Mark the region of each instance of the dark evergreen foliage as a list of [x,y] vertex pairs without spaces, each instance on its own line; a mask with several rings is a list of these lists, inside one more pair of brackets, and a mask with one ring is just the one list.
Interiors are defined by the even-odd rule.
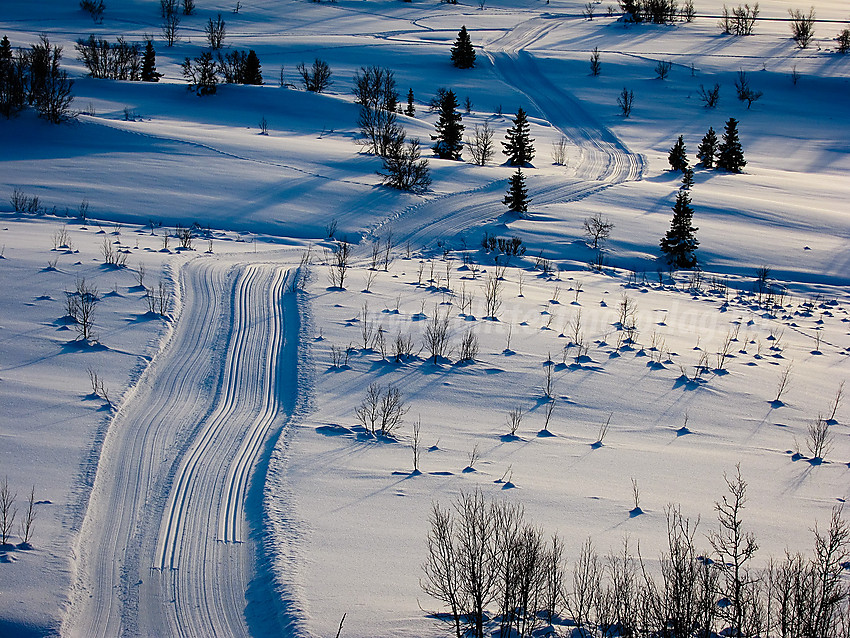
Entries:
[[405,115],[412,117],[415,115],[414,95],[412,87],[408,90],[407,101],[407,106],[405,110]]
[[685,144],[681,134],[669,152],[668,159],[672,171],[684,171],[688,166],[688,161]]
[[686,190],[690,190],[694,184],[694,171],[691,167],[687,167],[681,172],[683,173],[682,180],[682,189]]
[[723,140],[718,149],[717,167],[732,173],[740,173],[747,163],[743,154],[742,146],[739,140],[737,128],[737,122],[734,118],[730,118],[726,124]]
[[462,26],[457,39],[451,50],[451,58],[455,67],[464,69],[474,67],[476,55],[469,35],[465,26]]
[[519,166],[516,172],[512,175],[509,181],[509,188],[503,200],[503,202],[508,208],[511,211],[523,214],[527,212],[529,200],[525,183],[525,178]]
[[249,50],[244,69],[244,84],[258,85],[262,85],[263,81],[260,62],[255,50]]
[[436,124],[436,134],[430,137],[436,143],[431,147],[440,159],[460,160],[463,145],[462,138],[464,127],[461,123],[462,117],[458,110],[458,104],[454,92],[449,90],[444,94],[440,104],[439,113],[439,118]]
[[698,148],[697,157],[704,168],[710,169],[715,167],[718,144],[718,139],[712,126],[708,131],[702,140]]
[[147,82],[158,82],[161,75],[156,69],[156,56],[154,47],[151,40],[147,40],[142,61],[141,76],[141,80]]
[[23,109],[26,104],[26,72],[25,57],[20,51],[15,55],[8,39],[5,35],[0,42],[0,112],[7,118]]
[[694,212],[691,206],[691,199],[686,191],[680,190],[677,195],[676,203],[673,207],[673,216],[670,228],[660,243],[661,251],[665,254],[668,261],[671,265],[680,268],[692,268],[697,265],[697,260],[694,254],[699,244],[694,233],[699,229],[692,225]]
[[506,141],[501,143],[504,148],[503,152],[508,158],[508,164],[515,166],[526,166],[532,161],[534,154],[533,140],[530,136],[530,128],[526,114],[522,108],[519,108],[517,112],[516,117],[513,121],[514,125],[508,129],[506,136]]

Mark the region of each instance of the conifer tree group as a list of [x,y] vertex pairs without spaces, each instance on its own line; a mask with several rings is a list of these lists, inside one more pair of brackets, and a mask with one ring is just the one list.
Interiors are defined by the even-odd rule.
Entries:
[[465,26],[462,26],[454,45],[451,50],[451,59],[454,66],[462,69],[473,68],[475,64],[475,59],[476,55],[469,35]]
[[514,125],[508,129],[506,136],[506,141],[501,143],[504,148],[503,153],[507,156],[509,165],[514,166],[527,166],[533,159],[535,151],[533,144],[533,140],[530,136],[530,128],[526,114],[522,108],[519,108],[517,112],[516,117],[513,121]]

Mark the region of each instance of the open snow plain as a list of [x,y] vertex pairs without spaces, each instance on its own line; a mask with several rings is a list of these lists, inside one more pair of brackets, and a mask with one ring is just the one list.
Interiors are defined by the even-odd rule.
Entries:
[[[62,64],[74,79],[76,120],[54,127],[27,111],[0,123],[0,192],[40,197],[40,214],[16,214],[3,196],[0,236],[3,303],[0,307],[0,476],[17,496],[11,542],[0,552],[0,636],[335,635],[344,614],[343,636],[438,636],[448,628],[430,614],[442,607],[421,590],[431,507],[473,490],[523,505],[529,520],[562,538],[570,565],[588,536],[602,555],[618,551],[627,536],[652,572],[666,543],[666,505],[701,520],[694,543],[708,553],[707,533],[718,528],[714,509],[738,463],[749,486],[743,520],[759,541],[755,565],[812,547],[811,529],[849,496],[848,403],[835,400],[848,371],[850,279],[850,57],[836,53],[834,38],[850,19],[844,1],[818,0],[815,40],[801,51],[790,38],[787,1],[763,1],[754,36],[724,36],[716,24],[723,3],[697,0],[693,23],[627,26],[600,4],[592,21],[582,18],[583,2],[335,2],[227,2],[198,1],[173,48],[161,41],[159,2],[107,2],[103,22],[96,23],[71,0],[6,0],[0,12],[0,31],[23,48],[45,35],[65,49]],[[496,130],[497,150],[518,106],[528,111],[537,154],[526,174],[531,202],[526,218],[507,214],[501,201],[511,172],[500,152],[487,167],[430,158],[433,185],[423,196],[380,187],[379,159],[360,153],[352,77],[361,65],[393,68],[402,99],[413,88],[417,114],[398,118],[426,147],[437,117],[426,106],[441,86],[470,101],[466,132],[486,121]],[[740,176],[697,168],[692,193],[702,274],[671,273],[658,266],[658,243],[668,226],[680,176],[668,170],[667,151],[682,134],[691,158],[709,125],[719,132],[729,117],[737,118],[748,165]],[[265,86],[225,86],[203,99],[186,90],[179,64],[205,47],[203,25],[220,12],[227,24],[225,49],[255,49],[263,66]],[[90,34],[136,42],[153,35],[161,81],[153,84],[91,79],[75,56],[74,41]],[[393,439],[367,436],[354,414],[372,383],[400,388],[409,411]],[[66,294],[82,280],[97,288],[96,343],[82,344],[66,311]],[[582,220],[598,212],[614,223],[601,272],[588,268],[595,256],[583,237]],[[296,65],[317,57],[329,62],[335,83],[319,95],[301,90]],[[502,268],[480,246],[484,233],[520,237],[528,251]],[[330,286],[331,230],[353,243],[353,260],[342,289]],[[478,55],[476,69],[455,69],[448,53],[461,25],[467,25]],[[807,447],[808,428],[832,410],[832,447],[819,464]],[[741,69],[764,95],[749,108],[735,97],[734,80]],[[451,347],[434,361],[424,336],[445,320]],[[29,550],[18,534],[33,484],[35,522]],[[501,305],[494,320],[484,311],[487,281],[497,282]],[[471,330],[480,344],[474,362],[459,362],[462,338]],[[372,269],[372,246],[391,239],[391,263]],[[415,355],[397,363],[391,348],[399,335],[411,338]],[[615,100],[625,86],[636,94],[632,115],[624,119]],[[704,109],[698,90],[721,84],[718,108]],[[174,227],[197,224],[192,249],[182,249]],[[568,139],[567,166],[552,164],[552,142]],[[770,267],[769,294],[755,292],[757,268]],[[414,422],[419,422],[420,473],[413,473]],[[628,342],[620,317],[624,303],[635,330]],[[592,49],[601,52],[601,75],[588,73]],[[127,259],[123,267],[103,264],[108,250]],[[673,62],[666,80],[655,77],[658,61]],[[524,414],[513,433],[508,414]],[[642,513],[633,512],[636,483]]]

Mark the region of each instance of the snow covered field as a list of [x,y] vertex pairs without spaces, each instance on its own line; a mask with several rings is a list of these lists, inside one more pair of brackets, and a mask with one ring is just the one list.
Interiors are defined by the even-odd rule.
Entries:
[[[563,538],[570,563],[589,535],[602,555],[632,538],[652,570],[666,541],[666,504],[701,519],[696,545],[709,552],[705,533],[717,527],[713,509],[737,463],[749,486],[745,522],[760,544],[755,563],[812,547],[810,530],[848,497],[850,446],[847,402],[838,405],[831,429],[833,444],[823,463],[813,463],[805,442],[810,423],[828,414],[850,365],[850,151],[850,56],[837,55],[833,38],[850,18],[841,0],[816,0],[816,39],[803,51],[791,41],[787,9],[806,8],[784,0],[766,0],[752,37],[724,36],[716,24],[722,2],[698,0],[692,24],[625,25],[600,4],[592,21],[581,18],[585,2],[504,0],[448,5],[431,2],[242,2],[197,2],[196,14],[181,20],[181,40],[169,49],[160,38],[159,2],[109,2],[99,25],[72,2],[6,0],[0,13],[0,35],[25,48],[43,34],[64,48],[63,66],[74,78],[76,121],[52,126],[28,111],[0,123],[0,272],[4,301],[0,309],[0,477],[17,496],[18,517],[0,557],[0,636],[247,635],[334,636],[344,613],[343,636],[437,636],[446,629],[427,614],[440,606],[420,589],[430,508],[473,489],[523,505],[530,520]],[[352,76],[371,63],[393,68],[402,99],[413,88],[417,115],[398,119],[426,147],[437,117],[426,106],[441,86],[472,103],[463,125],[490,123],[500,144],[518,106],[528,111],[537,154],[526,173],[531,201],[527,218],[508,215],[501,201],[512,172],[500,152],[488,166],[430,158],[433,185],[423,196],[380,187],[379,159],[359,153]],[[709,125],[720,133],[729,116],[737,119],[748,165],[740,176],[697,168],[692,196],[702,278],[659,268],[657,244],[668,227],[680,177],[668,170],[667,151],[682,134],[691,158]],[[217,95],[200,98],[186,91],[179,64],[205,47],[203,24],[220,12],[227,24],[226,49],[256,49],[266,85],[220,86]],[[74,41],[89,34],[138,41],[153,34],[162,80],[156,84],[91,79],[75,56]],[[400,388],[409,410],[394,441],[365,436],[354,413],[372,383]],[[66,295],[83,279],[98,290],[94,345],[83,345],[66,313]],[[582,220],[598,212],[614,223],[603,272],[590,271]],[[484,233],[520,237],[528,251],[501,271],[480,247]],[[301,91],[295,67],[317,56],[331,64],[334,83],[323,95]],[[355,248],[344,291],[329,286],[331,228]],[[448,49],[465,24],[479,53],[472,71],[451,67]],[[435,318],[447,317],[451,349],[433,362],[423,336]],[[19,548],[18,525],[35,484],[33,549]],[[734,80],[741,69],[764,95],[749,108],[735,97]],[[41,214],[14,213],[6,199],[15,189],[41,200]],[[485,318],[485,284],[498,274],[501,299],[497,320]],[[757,268],[767,266],[778,296],[769,303],[753,292]],[[372,244],[392,238],[392,263],[370,271]],[[410,335],[418,356],[396,363],[390,351],[397,335]],[[480,343],[475,363],[458,361],[461,338],[471,329]],[[634,309],[635,343],[625,343],[618,321],[623,302]],[[636,94],[632,117],[622,118],[615,100],[624,86]],[[413,474],[413,422],[421,421],[421,474]],[[704,109],[698,90],[720,83],[719,107]],[[181,249],[174,228],[197,224],[192,249]],[[552,143],[567,137],[567,166],[552,164]],[[123,268],[102,263],[109,247],[127,260]],[[592,49],[601,52],[601,75],[589,75]],[[666,80],[655,77],[659,60],[674,63]],[[639,487],[642,513],[633,516],[633,478]],[[512,435],[507,415],[518,408],[524,416]],[[88,203],[88,221],[77,218],[82,201]],[[146,287],[163,301],[149,306]]]

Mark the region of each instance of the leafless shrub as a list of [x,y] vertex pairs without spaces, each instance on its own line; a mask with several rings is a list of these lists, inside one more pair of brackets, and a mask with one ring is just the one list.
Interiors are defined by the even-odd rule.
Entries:
[[168,48],[174,46],[180,39],[179,33],[180,17],[176,12],[173,11],[163,16],[161,27],[161,32]]
[[429,353],[434,363],[447,356],[449,347],[448,336],[449,318],[447,314],[440,316],[439,309],[435,304],[433,316],[426,326],[424,338],[425,348]]
[[590,65],[591,75],[595,77],[600,75],[601,69],[601,65],[600,54],[597,47],[595,47],[591,55],[590,61]]
[[701,83],[698,95],[706,108],[716,108],[719,101],[720,87],[720,83],[715,83],[713,87],[707,90]]
[[658,78],[663,80],[667,78],[672,68],[672,62],[668,61],[658,61],[655,68],[655,71]]
[[723,6],[720,26],[724,34],[732,34],[740,36],[744,36],[751,35],[756,21],[759,14],[759,4],[755,3],[752,8],[748,4],[740,5],[732,8],[731,13],[725,4]]
[[568,141],[565,136],[561,136],[558,140],[552,143],[552,156],[554,164],[560,166],[567,166],[567,161]]
[[404,417],[408,410],[400,390],[390,384],[385,390],[378,384],[372,383],[368,388],[363,401],[355,410],[356,417],[366,430],[373,435],[383,437],[391,436],[403,423]]
[[723,340],[719,349],[716,354],[717,356],[717,361],[716,370],[723,371],[725,367],[727,360],[731,353],[733,348],[732,344],[734,340],[732,331],[727,333]]
[[589,20],[587,21],[592,21],[594,14],[596,6],[593,2],[586,2],[581,11],[583,16]]
[[98,292],[95,286],[87,284],[84,278],[82,279],[77,280],[74,291],[66,291],[66,307],[67,315],[73,319],[79,336],[84,340],[94,339],[93,331],[95,310],[99,300]]
[[524,410],[518,406],[509,410],[507,417],[507,425],[511,436],[515,436],[521,424],[524,414]]
[[837,412],[840,406],[843,399],[845,381],[842,380],[839,384],[838,389],[834,398],[829,408],[829,416],[827,420],[832,423],[834,423]]
[[495,153],[493,140],[494,134],[494,130],[486,120],[480,127],[477,123],[474,125],[472,138],[467,137],[466,144],[474,163],[480,166],[486,165],[493,157]]
[[623,116],[627,118],[630,116],[633,107],[634,97],[633,91],[631,91],[624,87],[617,98],[617,103]]
[[733,478],[724,475],[728,492],[714,505],[718,515],[718,530],[710,532],[708,538],[717,558],[716,563],[720,571],[721,583],[719,593],[728,600],[728,605],[720,610],[720,615],[727,624],[729,635],[738,636],[758,635],[752,629],[753,624],[760,622],[757,590],[758,580],[756,574],[751,571],[749,565],[758,548],[754,535],[744,531],[741,515],[747,501],[746,494],[747,483],[742,478],[739,465]]
[[17,511],[14,505],[15,501],[17,495],[10,490],[8,483],[8,476],[6,476],[0,488],[0,545],[6,545],[10,539]]
[[592,241],[592,247],[594,250],[601,249],[609,237],[611,232],[615,225],[607,219],[603,217],[601,213],[598,212],[593,215],[585,219],[583,223],[584,233],[588,241]]
[[415,347],[412,337],[409,335],[399,332],[394,341],[392,347],[392,352],[393,358],[396,363],[401,363],[417,356],[418,352]]
[[35,503],[34,494],[35,487],[33,484],[27,504],[27,508],[24,512],[20,525],[19,534],[22,540],[23,545],[29,547],[34,528],[34,524],[37,514],[36,510],[34,508]]
[[421,424],[421,417],[413,423],[412,449],[414,472],[417,473],[420,471],[419,467],[421,455],[421,438],[420,434]]
[[352,252],[350,244],[344,240],[337,240],[332,251],[328,254],[328,259],[330,267],[329,274],[329,279],[332,288],[343,289],[347,272],[349,268]]
[[777,386],[776,396],[773,401],[775,403],[780,403],[782,397],[786,391],[789,385],[792,368],[792,363],[790,363],[781,371]]
[[467,362],[472,363],[477,356],[479,347],[478,343],[478,339],[471,327],[464,334],[461,341],[459,359],[462,362]]
[[70,244],[70,237],[67,229],[67,225],[63,224],[61,228],[55,231],[52,238],[53,240],[53,250],[57,250],[60,248],[68,248]]
[[819,414],[816,419],[808,425],[807,431],[806,446],[814,460],[818,462],[823,461],[831,449],[832,445],[832,437],[830,433],[831,423]]
[[484,289],[485,311],[485,317],[494,320],[498,319],[498,315],[502,302],[501,295],[502,281],[495,275],[491,273],[486,279]]
[[592,542],[589,537],[583,545],[573,569],[572,587],[566,597],[566,607],[581,635],[586,635],[586,631],[594,629],[597,624],[597,616],[601,593],[602,567],[598,556],[593,547]]
[[804,49],[807,47],[814,37],[815,10],[812,6],[809,13],[805,15],[800,9],[789,9],[789,14],[791,21],[792,38],[797,44],[799,48]]
[[609,414],[609,415],[605,422],[601,424],[598,431],[598,435],[594,445],[601,446],[608,431],[609,430],[610,422],[613,416],[613,412]]
[[309,70],[303,62],[299,63],[296,68],[302,79],[305,90],[312,92],[320,93],[329,88],[333,82],[331,78],[332,73],[329,64],[323,60],[316,58]]
[[215,20],[210,17],[204,27],[204,31],[210,48],[214,50],[218,50],[222,47],[223,41],[226,34],[226,27],[225,22],[222,18],[221,14],[219,12]]
[[763,92],[752,89],[747,74],[743,70],[739,70],[735,82],[736,92],[739,100],[747,103],[747,108],[749,109],[753,103],[763,96]]

